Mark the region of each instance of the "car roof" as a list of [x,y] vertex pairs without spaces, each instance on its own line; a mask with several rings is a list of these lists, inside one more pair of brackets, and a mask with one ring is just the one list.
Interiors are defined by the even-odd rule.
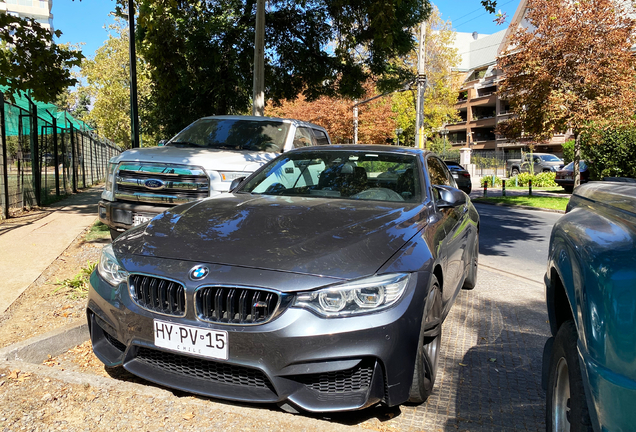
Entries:
[[231,115],[217,115],[204,117],[201,119],[214,119],[237,120],[260,121],[270,121],[295,124],[293,125],[298,126],[302,126],[314,128],[326,131],[326,129],[318,125],[308,122],[302,120],[287,118],[272,117],[260,116],[253,116]]

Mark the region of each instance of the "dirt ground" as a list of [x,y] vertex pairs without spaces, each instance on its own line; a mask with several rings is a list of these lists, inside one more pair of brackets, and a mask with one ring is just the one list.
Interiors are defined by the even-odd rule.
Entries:
[[90,262],[94,263],[98,262],[105,240],[86,241],[85,236],[81,234],[67,249],[0,317],[0,347],[4,347],[13,343],[24,340],[81,320],[85,320],[85,311],[86,299],[72,290],[57,283],[68,279],[72,279]]

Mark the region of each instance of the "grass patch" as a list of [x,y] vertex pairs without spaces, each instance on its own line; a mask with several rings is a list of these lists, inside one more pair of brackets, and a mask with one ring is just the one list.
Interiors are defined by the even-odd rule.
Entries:
[[500,203],[513,206],[519,205],[539,208],[565,211],[570,198],[562,197],[515,196],[513,197],[497,197],[475,198],[471,200],[474,202],[487,202]]
[[86,298],[89,288],[89,280],[90,276],[97,266],[96,262],[87,261],[87,266],[81,268],[80,272],[73,277],[54,283],[59,287],[54,290],[55,293],[64,288],[68,291],[69,297],[73,299],[82,298]]
[[85,236],[85,241],[89,242],[99,240],[106,239],[110,239],[110,231],[109,227],[98,220],[91,226],[89,231]]

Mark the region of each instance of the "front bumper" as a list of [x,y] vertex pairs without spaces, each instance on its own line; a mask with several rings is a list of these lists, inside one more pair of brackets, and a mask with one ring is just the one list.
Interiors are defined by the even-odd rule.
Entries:
[[[429,274],[422,272],[412,277],[403,298],[391,308],[378,313],[347,318],[327,319],[319,317],[308,310],[289,307],[272,321],[260,325],[244,326],[215,324],[198,320],[190,308],[184,317],[166,317],[139,307],[132,299],[125,283],[115,290],[94,273],[92,277],[87,311],[94,352],[107,366],[122,366],[132,373],[150,381],[173,388],[207,396],[245,402],[288,404],[309,411],[338,411],[360,409],[382,402],[392,406],[405,402],[409,395]],[[159,348],[154,344],[153,319],[167,320],[175,323],[228,332],[229,360],[208,359]],[[267,272],[250,269],[239,269],[249,280],[257,276],[267,281]],[[281,280],[279,273],[277,283],[297,283],[298,275],[283,275],[287,282]],[[186,285],[187,298],[191,299],[194,288]]]
[[117,201],[112,202],[104,200],[100,200],[98,204],[98,215],[100,221],[111,228],[122,232],[131,228],[137,224],[135,223],[138,217],[147,218],[151,218],[161,213],[175,207],[168,205],[151,205]]

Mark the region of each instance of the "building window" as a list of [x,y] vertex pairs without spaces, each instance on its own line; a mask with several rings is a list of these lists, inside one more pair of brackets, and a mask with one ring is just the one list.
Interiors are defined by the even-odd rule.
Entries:
[[39,7],[43,9],[48,9],[49,6],[48,1],[39,1]]
[[18,0],[18,5],[30,7],[34,6],[33,5],[33,0]]
[[12,4],[16,5],[18,4],[17,0],[5,0],[6,4]]

